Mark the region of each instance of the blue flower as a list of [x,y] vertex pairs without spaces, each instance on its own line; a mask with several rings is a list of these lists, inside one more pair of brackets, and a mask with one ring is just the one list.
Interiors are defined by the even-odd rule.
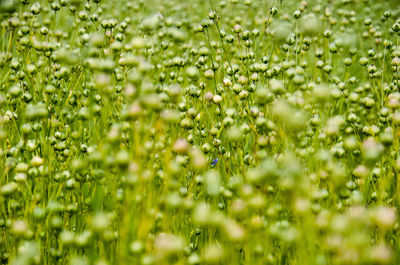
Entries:
[[213,167],[216,165],[219,159],[217,157],[215,160],[214,158],[211,164]]

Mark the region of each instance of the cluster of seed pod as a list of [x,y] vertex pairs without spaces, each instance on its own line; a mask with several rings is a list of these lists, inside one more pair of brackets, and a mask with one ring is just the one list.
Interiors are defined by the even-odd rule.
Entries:
[[249,0],[202,1],[164,0],[3,0],[0,4],[0,263],[25,265],[32,264],[284,264],[400,264],[398,209],[399,205],[400,51],[400,7],[393,1],[351,0],[269,0],[265,1]]

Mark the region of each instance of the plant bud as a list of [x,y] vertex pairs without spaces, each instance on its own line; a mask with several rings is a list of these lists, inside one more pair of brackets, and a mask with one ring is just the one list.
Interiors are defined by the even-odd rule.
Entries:
[[224,257],[224,252],[222,247],[216,244],[209,244],[211,245],[207,245],[202,256],[202,260],[207,264],[220,264],[221,261]]
[[184,251],[184,243],[183,239],[172,234],[160,233],[154,240],[154,247],[156,251],[156,254],[160,260],[176,255]]
[[394,208],[392,208],[384,206],[379,206],[371,210],[371,214],[370,217],[373,222],[380,227],[384,229],[388,229],[392,227],[395,223],[397,219],[396,214],[396,212]]

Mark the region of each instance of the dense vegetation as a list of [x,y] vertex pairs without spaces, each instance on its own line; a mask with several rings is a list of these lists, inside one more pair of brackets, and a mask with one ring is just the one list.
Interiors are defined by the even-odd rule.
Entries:
[[102,265],[107,264],[344,264],[400,264],[399,187],[400,159],[399,153],[400,125],[400,9],[398,1],[350,0],[208,0],[86,0],[1,0],[0,8],[0,263],[17,265],[42,264]]

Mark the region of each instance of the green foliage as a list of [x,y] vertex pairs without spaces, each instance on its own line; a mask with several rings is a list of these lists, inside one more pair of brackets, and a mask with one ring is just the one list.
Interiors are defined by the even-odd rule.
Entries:
[[338,264],[400,264],[399,219],[400,195],[399,179],[400,165],[399,147],[400,133],[400,9],[396,1],[348,0],[279,1],[275,0],[119,0],[0,0],[0,264],[42,264],[100,265],[107,264]]

